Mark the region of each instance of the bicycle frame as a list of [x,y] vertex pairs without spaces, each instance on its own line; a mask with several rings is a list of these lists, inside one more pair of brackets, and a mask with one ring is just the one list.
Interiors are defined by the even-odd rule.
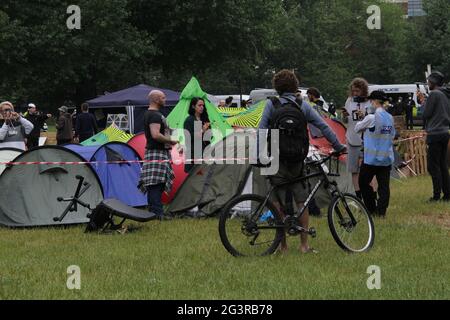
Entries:
[[[306,181],[310,179],[320,177],[319,181],[310,193],[302,208],[298,212],[293,215],[289,215],[297,220],[301,218],[307,209],[312,200],[322,185],[325,185],[325,187],[332,197],[336,194],[342,199],[344,199],[344,195],[339,189],[336,182],[330,181],[322,166],[325,162],[332,159],[329,157],[322,161],[311,163],[309,167],[314,167],[319,169],[319,172],[300,177],[283,183],[271,186],[265,199],[260,208],[257,209],[251,221],[256,223],[260,216],[264,207],[266,206],[269,201],[272,194],[278,189],[285,186],[288,186]],[[356,226],[357,222],[352,213],[346,201],[343,201],[347,213],[350,218],[353,225]],[[259,226],[260,229],[265,229],[284,228],[285,225],[281,226]],[[342,221],[344,218],[338,207],[337,211],[338,216]],[[330,185],[335,187],[333,191],[330,190]],[[338,172],[335,176],[340,174]],[[329,175],[333,177],[333,174]]]

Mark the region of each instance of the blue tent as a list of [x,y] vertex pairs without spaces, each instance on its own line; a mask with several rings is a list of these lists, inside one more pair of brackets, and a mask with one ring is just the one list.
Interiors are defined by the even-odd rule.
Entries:
[[112,93],[110,93],[92,100],[87,101],[91,109],[97,109],[126,108],[126,111],[129,117],[130,125],[130,133],[139,133],[145,130],[143,122],[144,114],[149,104],[148,95],[152,90],[159,90],[165,93],[166,97],[166,106],[162,111],[163,115],[167,116],[178,102],[180,97],[180,93],[170,90],[153,87],[143,84],[141,84],[136,86]]
[[[104,199],[117,199],[130,206],[137,207],[147,205],[147,197],[137,187],[140,178],[141,168],[141,163],[135,163],[115,164],[97,163],[91,165],[97,174],[101,182],[104,192]],[[100,146],[84,146],[73,144],[65,145],[64,147],[76,153],[89,162],[121,161],[125,160],[129,161],[142,160],[135,150],[126,144],[117,142],[113,142]]]

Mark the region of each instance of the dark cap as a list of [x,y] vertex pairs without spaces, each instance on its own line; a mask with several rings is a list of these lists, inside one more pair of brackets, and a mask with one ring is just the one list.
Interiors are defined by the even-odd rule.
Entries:
[[389,99],[383,91],[373,91],[368,98],[370,100],[379,100],[384,102],[385,101],[389,101]]

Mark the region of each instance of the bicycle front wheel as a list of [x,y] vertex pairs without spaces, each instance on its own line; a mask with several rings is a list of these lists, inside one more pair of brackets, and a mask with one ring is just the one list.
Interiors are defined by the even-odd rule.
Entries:
[[374,223],[364,204],[356,196],[349,194],[344,194],[343,197],[338,196],[334,197],[329,208],[328,219],[330,230],[334,239],[340,247],[346,251],[354,253],[360,253],[368,251],[373,247],[375,236]]
[[242,195],[230,201],[221,212],[219,223],[219,232],[222,243],[229,253],[236,257],[243,256],[266,256],[274,253],[278,247],[283,236],[284,230],[280,216],[278,212],[271,202],[260,196],[254,195]]

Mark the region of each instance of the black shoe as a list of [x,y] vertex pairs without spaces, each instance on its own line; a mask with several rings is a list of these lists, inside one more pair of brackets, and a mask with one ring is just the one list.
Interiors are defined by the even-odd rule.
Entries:
[[441,200],[441,201],[446,202],[450,202],[450,196],[444,196]]
[[431,198],[426,202],[429,203],[436,203],[440,201],[441,200],[440,197],[436,198],[437,197],[433,197]]

